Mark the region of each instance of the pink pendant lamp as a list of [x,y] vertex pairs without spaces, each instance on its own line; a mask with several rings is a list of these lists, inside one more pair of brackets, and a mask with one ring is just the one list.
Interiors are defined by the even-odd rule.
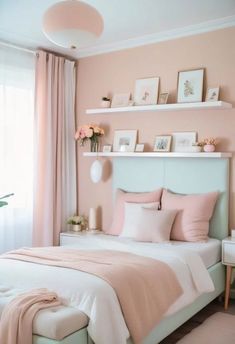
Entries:
[[84,2],[73,0],[70,0],[59,2],[49,8],[45,13],[43,19],[43,32],[50,41],[59,46],[70,49],[75,49],[89,45],[95,41],[101,34],[103,30],[103,19],[97,10]]

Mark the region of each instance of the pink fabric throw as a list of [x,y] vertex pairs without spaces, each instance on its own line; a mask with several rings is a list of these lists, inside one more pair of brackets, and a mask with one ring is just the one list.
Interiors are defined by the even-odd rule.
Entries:
[[1,316],[0,325],[0,344],[32,344],[32,325],[34,317],[39,310],[50,307],[60,305],[61,303],[58,299],[56,294],[45,289],[35,289],[29,292],[20,294],[15,298],[5,307]]
[[65,267],[86,272],[98,276],[110,284],[117,294],[124,317],[134,343],[141,343],[145,336],[156,326],[172,303],[182,294],[182,289],[174,273],[168,265],[160,261],[126,252],[113,251],[109,250],[96,250],[90,251],[71,249],[67,249],[60,247],[52,247],[50,248],[20,249],[1,256],[0,258],[14,259],[52,266]]

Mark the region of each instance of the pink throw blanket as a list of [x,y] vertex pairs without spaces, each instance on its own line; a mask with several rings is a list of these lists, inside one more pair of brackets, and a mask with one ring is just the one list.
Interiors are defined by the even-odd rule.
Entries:
[[9,303],[4,309],[1,316],[0,325],[0,344],[32,344],[32,325],[35,314],[40,310],[46,308],[60,305],[61,303],[58,299],[56,294],[45,289],[35,289],[29,292],[20,294]]
[[107,250],[94,250],[92,251],[72,249],[68,249],[61,247],[51,247],[49,248],[29,248],[17,250],[1,256],[0,258],[14,259],[52,266],[63,267],[79,270],[95,275],[103,279],[110,284],[117,294],[124,317],[132,338],[135,343],[141,343],[144,338],[157,324],[168,309],[182,293],[182,289],[173,271],[167,264],[157,260],[137,255],[131,253]]

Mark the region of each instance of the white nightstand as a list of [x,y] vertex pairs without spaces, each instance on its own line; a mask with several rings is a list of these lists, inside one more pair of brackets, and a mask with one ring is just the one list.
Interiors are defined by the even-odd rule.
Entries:
[[225,306],[224,304],[225,309],[227,309],[229,300],[231,283],[232,268],[235,267],[235,238],[229,237],[223,240],[222,241],[222,263],[227,266],[226,267],[226,280],[225,299]]
[[77,232],[71,231],[61,232],[60,235],[60,246],[72,245],[76,245],[76,243],[78,243],[80,238],[85,236],[98,235],[104,233],[100,230],[94,230],[90,231],[83,231]]

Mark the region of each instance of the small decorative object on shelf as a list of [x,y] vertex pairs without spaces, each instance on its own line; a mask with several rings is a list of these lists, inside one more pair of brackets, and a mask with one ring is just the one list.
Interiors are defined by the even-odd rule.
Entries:
[[96,230],[97,228],[96,208],[90,208],[89,213],[89,230]]
[[90,151],[93,152],[98,152],[99,150],[99,137],[103,135],[104,135],[104,130],[96,125],[97,124],[91,124],[87,125],[84,125],[78,128],[78,129],[75,135],[75,140],[76,140],[80,141],[80,145],[83,146],[87,140],[90,140]]
[[107,97],[102,97],[101,104],[100,104],[102,108],[109,108],[111,105],[111,99]]
[[169,93],[165,92],[167,93],[160,93],[158,100],[158,104],[167,104],[167,100],[168,100]]
[[84,226],[85,228],[87,224],[87,218],[85,216],[81,215],[74,215],[67,220],[67,225],[68,223],[71,227],[71,230],[77,232],[82,230]]
[[209,102],[214,101],[218,101],[219,97],[219,87],[215,88],[209,88],[207,89],[206,100],[204,101]]
[[125,107],[129,105],[130,95],[131,95],[130,92],[128,93],[114,94],[113,98],[112,99],[111,107],[113,108],[114,107]]
[[193,152],[197,153],[202,151],[203,143],[201,142],[196,142],[194,143],[193,143],[191,148],[191,152]]
[[204,152],[214,152],[217,144],[218,144],[218,141],[214,138],[207,138],[202,141],[202,143]]

